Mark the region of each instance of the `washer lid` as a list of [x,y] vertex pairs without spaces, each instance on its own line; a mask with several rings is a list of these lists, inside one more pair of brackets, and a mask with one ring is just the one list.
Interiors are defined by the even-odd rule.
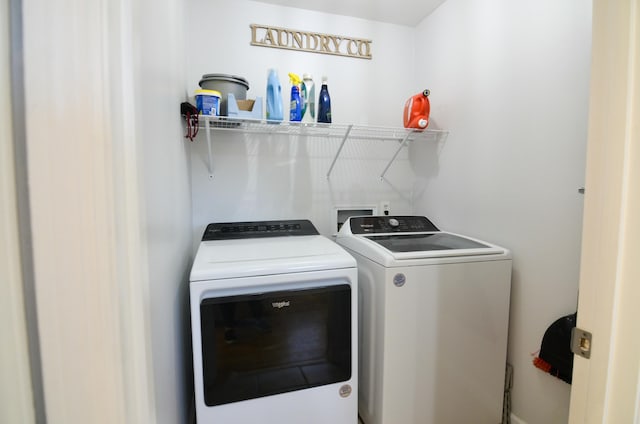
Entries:
[[374,217],[349,217],[338,233],[336,241],[346,248],[385,266],[408,266],[437,263],[485,260],[498,260],[510,258],[510,254],[508,250],[490,243],[457,234],[440,231],[426,217],[412,216],[382,216]]
[[255,238],[228,240],[218,240],[202,241],[198,249],[191,272],[190,281],[197,281],[257,276],[261,276],[333,269],[352,268],[356,266],[355,260],[343,249],[335,243],[321,235],[309,236]]
[[492,247],[474,240],[449,233],[439,232],[434,233],[416,234],[401,234],[381,235],[363,236],[379,244],[388,250],[395,253],[400,252],[431,251],[449,250],[470,249],[489,249]]

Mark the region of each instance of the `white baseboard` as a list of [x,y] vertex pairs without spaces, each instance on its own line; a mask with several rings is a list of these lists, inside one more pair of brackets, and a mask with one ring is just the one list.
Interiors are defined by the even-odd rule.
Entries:
[[516,414],[511,413],[510,420],[511,420],[511,424],[527,424],[526,422],[515,415]]

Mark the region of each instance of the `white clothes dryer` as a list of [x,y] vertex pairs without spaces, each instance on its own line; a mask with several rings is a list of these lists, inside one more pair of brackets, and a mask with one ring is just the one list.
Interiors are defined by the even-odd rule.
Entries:
[[190,296],[196,417],[199,424],[244,424],[251,423],[274,424],[354,424],[357,419],[357,276],[355,260],[341,247],[319,234],[308,220],[209,224],[207,227],[193,263],[190,278]]
[[511,270],[512,266],[510,252],[502,247],[467,237],[441,231],[425,217],[415,216],[350,217],[341,228],[335,240],[357,259],[360,306],[359,413],[365,424],[451,424],[455,423],[494,424],[501,422],[506,362]]

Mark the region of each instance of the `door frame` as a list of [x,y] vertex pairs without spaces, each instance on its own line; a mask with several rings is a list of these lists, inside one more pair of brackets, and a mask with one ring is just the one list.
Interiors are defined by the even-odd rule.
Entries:
[[594,0],[593,27],[592,70],[586,176],[586,184],[577,327],[593,333],[590,360],[575,355],[570,410],[570,424],[640,422],[640,309],[637,305],[640,292],[640,155],[640,0]]
[[14,137],[14,112],[13,93],[15,89],[13,52],[17,44],[15,22],[15,0],[0,0],[0,94],[0,187],[0,282],[0,334],[4,335],[0,349],[0,422],[10,422],[31,424],[36,422],[35,394],[32,382],[33,364],[30,364],[30,351],[24,294],[21,245],[19,227],[19,210]]
[[135,118],[139,104],[132,94],[135,86],[134,22],[140,15],[140,2],[123,0],[88,0],[81,2],[62,0],[23,0],[21,21],[24,37],[20,52],[23,59],[26,182],[21,193],[27,197],[34,293],[39,349],[39,361],[42,365],[43,422],[142,423],[156,422],[151,346],[148,273],[139,176],[139,138]]

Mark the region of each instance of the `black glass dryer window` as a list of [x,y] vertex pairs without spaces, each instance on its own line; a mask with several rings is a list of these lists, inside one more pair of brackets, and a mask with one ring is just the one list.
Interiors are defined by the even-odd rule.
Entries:
[[345,381],[351,378],[351,288],[347,284],[308,289],[205,299],[200,304],[201,321],[204,391],[205,405],[213,406]]

